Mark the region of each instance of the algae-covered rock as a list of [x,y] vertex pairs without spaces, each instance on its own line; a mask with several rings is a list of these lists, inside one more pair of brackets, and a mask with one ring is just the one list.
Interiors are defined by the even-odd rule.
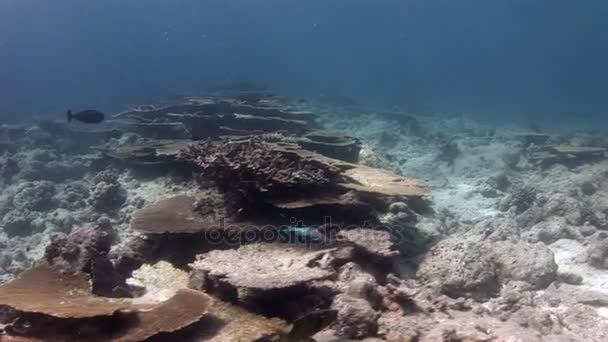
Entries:
[[449,238],[440,242],[429,250],[424,256],[416,275],[426,282],[438,282],[444,293],[453,297],[466,296],[481,299],[490,297],[499,290],[499,284],[494,264],[486,253],[482,244],[456,238]]
[[503,285],[511,281],[524,281],[531,285],[535,289],[541,289],[546,287],[556,279],[557,275],[557,264],[555,263],[554,256],[550,249],[542,243],[536,243],[534,244],[519,240],[521,241],[499,241],[487,246],[488,252],[492,261],[497,268],[497,275],[499,280]]
[[334,324],[335,329],[338,336],[355,339],[359,339],[376,335],[378,329],[378,325],[377,321],[381,314],[374,310],[366,300],[343,294],[340,294],[335,297],[331,307],[337,311],[337,318]]

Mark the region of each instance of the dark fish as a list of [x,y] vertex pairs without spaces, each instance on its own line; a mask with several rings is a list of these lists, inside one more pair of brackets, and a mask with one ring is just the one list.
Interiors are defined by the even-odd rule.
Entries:
[[96,124],[102,122],[104,119],[104,113],[94,110],[86,110],[75,113],[73,113],[68,109],[67,114],[68,123],[74,119],[84,123],[91,124]]

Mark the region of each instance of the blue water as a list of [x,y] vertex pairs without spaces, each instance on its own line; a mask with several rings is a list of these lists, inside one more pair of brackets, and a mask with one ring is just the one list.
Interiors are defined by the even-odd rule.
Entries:
[[327,95],[349,96],[369,105],[431,108],[435,111],[462,112],[503,120],[530,117],[534,119],[553,118],[588,121],[608,117],[608,2],[599,0],[576,1],[556,0],[460,0],[264,0],[0,0],[0,119],[10,121],[27,116],[55,116],[67,109],[96,108],[112,111],[130,103],[144,102],[182,92],[196,92],[221,83],[247,81],[266,86],[280,93],[301,97]]

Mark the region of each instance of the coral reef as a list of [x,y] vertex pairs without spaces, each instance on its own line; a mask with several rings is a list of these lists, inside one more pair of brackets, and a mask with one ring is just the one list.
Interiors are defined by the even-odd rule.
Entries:
[[0,339],[14,340],[231,341],[277,340],[456,341],[607,341],[608,279],[608,180],[605,140],[592,133],[533,132],[515,127],[483,125],[462,115],[408,115],[397,110],[368,111],[351,102],[347,110],[327,101],[298,102],[261,93],[238,92],[234,95],[219,93],[204,97],[178,99],[176,103],[136,107],[109,120],[108,127],[85,129],[48,121],[29,127],[0,129],[0,214]]
[[107,172],[101,172],[92,178],[89,202],[94,208],[100,211],[110,211],[121,207],[125,202],[127,198],[126,192],[120,183],[117,175]]

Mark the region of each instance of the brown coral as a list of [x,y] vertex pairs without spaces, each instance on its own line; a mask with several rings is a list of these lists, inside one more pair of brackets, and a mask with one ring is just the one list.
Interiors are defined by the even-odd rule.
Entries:
[[48,266],[38,266],[25,272],[17,279],[0,287],[0,305],[5,305],[19,311],[17,320],[8,326],[8,331],[15,335],[45,339],[75,340],[85,338],[102,338],[120,341],[139,341],[163,332],[175,331],[198,321],[205,313],[210,303],[209,297],[199,292],[181,288],[172,297],[165,301],[159,301],[128,299],[113,299],[95,296],[91,293],[88,276],[82,273],[61,273]]
[[169,232],[174,233],[190,233],[199,232],[208,227],[217,227],[221,222],[222,218],[221,214],[204,216],[198,214],[195,210],[196,199],[188,196],[176,196],[156,202],[134,212],[131,223],[132,228],[138,231],[147,233],[160,234]]
[[316,158],[308,158],[299,152],[297,145],[286,143],[277,143],[265,142],[259,137],[243,140],[215,142],[206,142],[196,145],[191,145],[183,151],[182,158],[195,162],[205,176],[216,181],[223,189],[233,189],[238,188],[250,192],[257,192],[273,194],[279,194],[285,191],[301,191],[305,193],[309,193],[328,185],[333,184],[338,176],[339,169]]

